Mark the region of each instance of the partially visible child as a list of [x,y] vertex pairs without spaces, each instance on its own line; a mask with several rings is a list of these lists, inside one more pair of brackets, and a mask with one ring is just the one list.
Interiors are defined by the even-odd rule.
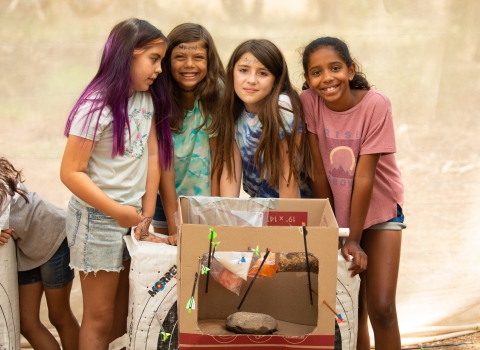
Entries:
[[167,83],[162,72],[162,63],[167,47],[167,40],[161,31],[146,21],[132,18],[118,23],[111,31],[104,48],[98,72],[77,101],[69,116],[64,133],[68,138],[61,164],[60,178],[73,194],[69,203],[67,214],[67,236],[70,248],[71,259],[70,266],[79,270],[81,281],[84,310],[79,345],[81,349],[108,349],[109,343],[127,331],[126,321],[128,313],[128,275],[130,259],[123,237],[135,226],[140,237],[146,235],[155,210],[155,201],[160,179],[160,160],[167,168],[173,155],[171,134],[168,119],[171,104]]
[[57,330],[62,344],[62,348],[66,350],[78,348],[79,324],[72,312],[70,305],[70,294],[74,277],[74,271],[69,267],[70,257],[65,230],[65,211],[40,197],[37,193],[28,191],[23,183],[22,174],[3,156],[0,160],[0,245],[8,244],[10,236],[15,240],[17,251],[17,261],[19,292],[20,318],[20,331],[34,349],[61,349],[54,337],[42,323],[40,319],[40,306],[43,293],[45,292],[48,309],[49,320]]
[[396,150],[391,103],[387,96],[371,88],[363,74],[358,71],[345,43],[337,38],[325,37],[315,40],[306,46],[302,58],[306,85],[301,97],[307,123],[308,135],[313,157],[315,172],[312,184],[316,197],[333,199],[336,217],[340,227],[349,227],[350,234],[342,248],[342,253],[346,260],[353,255],[352,276],[361,272],[361,283],[359,299],[359,322],[358,349],[369,349],[368,318],[369,314],[375,338],[375,348],[380,349],[400,349],[400,337],[395,302],[396,289],[399,266],[402,231],[406,227],[402,210],[404,202],[404,192],[402,180],[394,155]]
[[[165,59],[169,81],[170,90],[174,97],[175,103],[174,115],[171,120],[174,149],[173,169],[168,169],[162,173],[156,211],[152,222],[155,232],[170,234],[167,243],[176,244],[176,228],[174,217],[177,207],[176,200],[178,195],[201,196],[219,196],[218,182],[212,179],[212,161],[216,143],[216,130],[222,121],[219,108],[221,91],[223,87],[225,74],[223,66],[210,33],[201,24],[185,23],[177,26],[168,34],[169,45]],[[154,236],[150,236],[151,240],[156,240]]]
[[219,126],[215,167],[220,179],[220,196],[238,197],[240,192],[240,182],[243,174],[243,188],[251,197],[286,198],[309,197],[309,187],[304,183],[303,174],[310,172],[311,160],[306,144],[307,140],[300,100],[290,81],[287,65],[281,51],[269,40],[249,40],[240,44],[233,53],[228,64],[222,112],[223,119]]

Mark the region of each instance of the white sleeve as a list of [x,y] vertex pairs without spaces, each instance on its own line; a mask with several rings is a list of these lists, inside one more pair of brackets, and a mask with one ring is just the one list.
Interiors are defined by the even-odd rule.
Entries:
[[83,138],[96,141],[100,139],[103,130],[113,122],[113,116],[109,106],[105,106],[101,112],[98,109],[90,114],[89,113],[92,106],[92,101],[85,101],[78,109],[73,119],[70,127],[69,134]]
[[5,230],[9,229],[10,204],[11,204],[11,196],[7,195],[6,198],[5,202],[2,208],[0,208],[0,230]]

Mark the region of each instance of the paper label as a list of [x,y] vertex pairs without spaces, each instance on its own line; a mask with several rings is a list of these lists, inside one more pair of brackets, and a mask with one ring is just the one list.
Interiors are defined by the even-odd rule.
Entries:
[[308,226],[308,212],[281,212],[277,211],[273,212],[271,210],[268,214],[268,226],[301,226],[303,222]]

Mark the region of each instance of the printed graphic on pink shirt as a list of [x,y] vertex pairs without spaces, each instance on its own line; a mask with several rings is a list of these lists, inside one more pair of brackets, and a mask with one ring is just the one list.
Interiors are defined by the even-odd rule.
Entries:
[[331,169],[329,172],[332,176],[340,178],[352,179],[354,172],[356,163],[354,154],[351,148],[347,146],[339,146],[330,151],[330,159]]
[[333,186],[352,187],[356,164],[356,160],[359,152],[360,143],[360,139],[335,139],[327,137],[326,142],[331,150],[329,156],[329,167],[327,170],[327,174],[329,181]]

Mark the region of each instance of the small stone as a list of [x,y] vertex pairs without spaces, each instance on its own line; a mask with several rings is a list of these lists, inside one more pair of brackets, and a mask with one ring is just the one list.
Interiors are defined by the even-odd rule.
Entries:
[[275,319],[271,316],[264,314],[259,313],[241,312],[237,312],[227,317],[226,324],[226,328],[231,331],[240,334],[254,334],[261,335],[270,334],[274,332],[277,328],[277,323]]

